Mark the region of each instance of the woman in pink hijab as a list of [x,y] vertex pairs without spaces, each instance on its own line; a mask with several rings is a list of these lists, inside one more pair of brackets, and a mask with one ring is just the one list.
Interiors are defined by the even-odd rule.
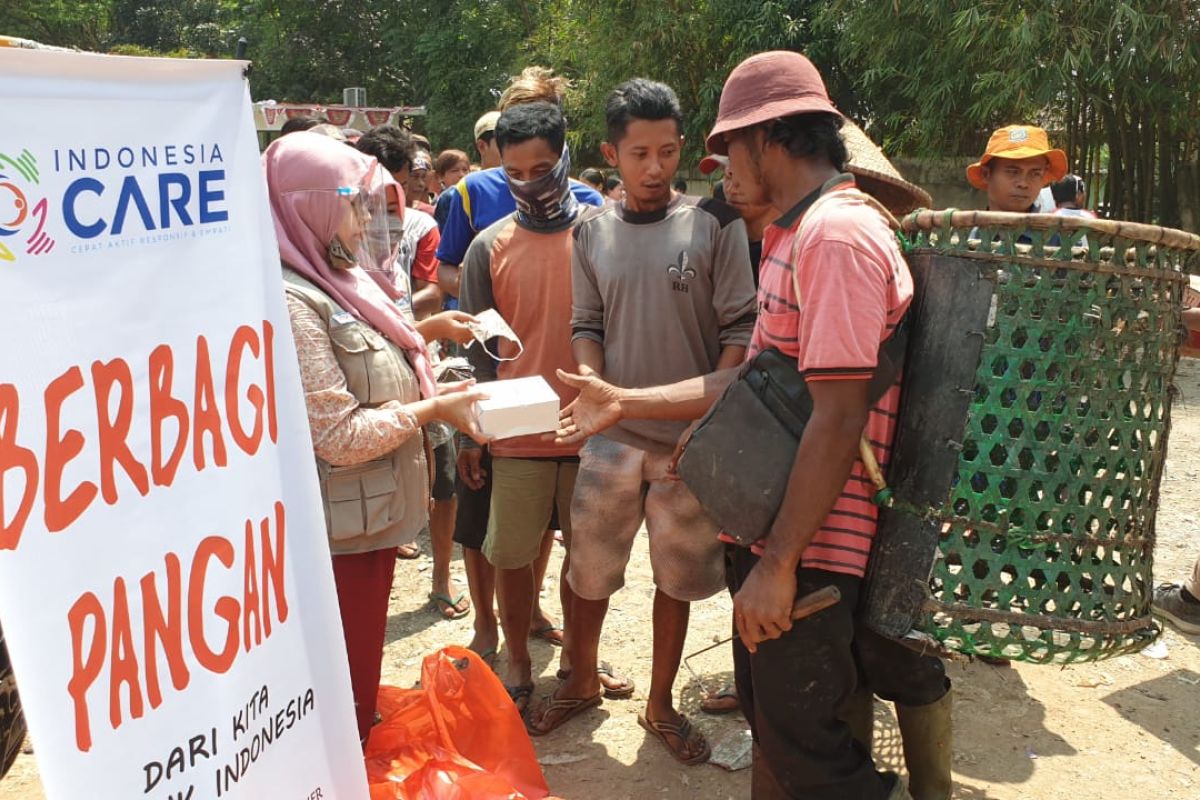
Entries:
[[459,316],[427,319],[419,333],[368,273],[388,267],[396,252],[387,242],[386,197],[396,184],[376,160],[328,137],[302,131],[279,139],[266,150],[263,160],[315,453],[345,637],[360,737],[364,743],[375,716],[389,599],[398,546],[411,543],[428,522],[430,475],[423,427],[439,419],[479,439],[476,403],[483,395],[466,383],[438,388],[430,366],[425,337],[465,339],[471,334]]

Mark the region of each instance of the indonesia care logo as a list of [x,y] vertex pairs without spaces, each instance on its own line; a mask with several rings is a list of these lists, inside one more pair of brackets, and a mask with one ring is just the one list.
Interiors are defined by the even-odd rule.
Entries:
[[25,255],[35,256],[44,255],[52,251],[57,241],[45,231],[49,206],[47,198],[40,195],[40,175],[35,157],[26,149],[16,158],[0,151],[0,262],[14,262],[17,258],[16,251],[24,250]]

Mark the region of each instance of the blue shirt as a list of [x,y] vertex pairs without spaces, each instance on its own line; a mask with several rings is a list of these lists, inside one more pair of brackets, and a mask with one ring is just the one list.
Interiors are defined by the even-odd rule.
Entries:
[[451,186],[445,189],[438,197],[435,206],[434,218],[440,231],[445,226],[445,222],[449,214],[451,206],[456,195],[456,187]]
[[[441,225],[441,240],[436,256],[440,262],[455,266],[462,264],[469,246],[477,234],[504,217],[516,211],[516,205],[509,188],[502,168],[498,167],[466,175],[456,186],[445,191],[438,201],[439,212],[445,199],[449,208]],[[582,183],[572,180],[569,186],[579,203],[601,206],[604,200],[598,192]]]

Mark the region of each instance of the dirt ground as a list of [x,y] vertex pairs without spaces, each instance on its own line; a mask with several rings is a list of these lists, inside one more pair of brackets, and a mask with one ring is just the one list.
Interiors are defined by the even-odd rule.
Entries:
[[[1084,796],[1097,800],[1198,798],[1200,789],[1200,640],[1166,629],[1164,659],[1140,655],[1089,665],[1061,668],[1018,664],[1008,669],[958,661],[949,666],[955,693],[954,797],[966,800],[1066,800]],[[749,771],[730,773],[712,765],[681,768],[635,722],[650,672],[649,619],[653,592],[643,538],[626,586],[614,599],[602,646],[603,656],[638,680],[639,692],[632,701],[610,701],[536,743],[552,792],[570,800],[669,798],[743,798],[749,795]],[[1200,553],[1200,492],[1200,364],[1184,361],[1177,382],[1183,394],[1176,403],[1159,518],[1156,575],[1159,580],[1180,580]],[[417,679],[421,657],[443,645],[469,641],[471,620],[441,621],[426,607],[429,557],[399,564],[393,593],[384,680],[407,687]],[[700,649],[726,633],[731,603],[722,596],[694,605],[687,652]],[[740,716],[710,718],[697,710],[701,690],[684,670],[676,686],[683,707],[713,742],[745,725]],[[0,785],[2,800],[44,800],[34,756],[24,755]],[[881,703],[877,705],[876,759],[885,766],[903,769],[892,709]],[[721,647],[694,662],[707,681],[717,685],[731,678],[728,652]],[[548,644],[534,643],[535,670],[540,671],[539,695],[552,690],[558,652]],[[555,581],[548,579],[545,594],[550,608],[557,608]],[[551,568],[556,573],[561,551]]]

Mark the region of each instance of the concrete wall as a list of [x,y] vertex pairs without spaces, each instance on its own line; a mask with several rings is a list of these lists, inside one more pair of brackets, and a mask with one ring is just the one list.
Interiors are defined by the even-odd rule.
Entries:
[[968,157],[958,158],[900,158],[893,159],[893,163],[906,179],[922,187],[933,196],[933,209],[955,208],[964,209],[983,209],[986,205],[986,195],[967,184],[965,173],[966,166],[973,160]]

